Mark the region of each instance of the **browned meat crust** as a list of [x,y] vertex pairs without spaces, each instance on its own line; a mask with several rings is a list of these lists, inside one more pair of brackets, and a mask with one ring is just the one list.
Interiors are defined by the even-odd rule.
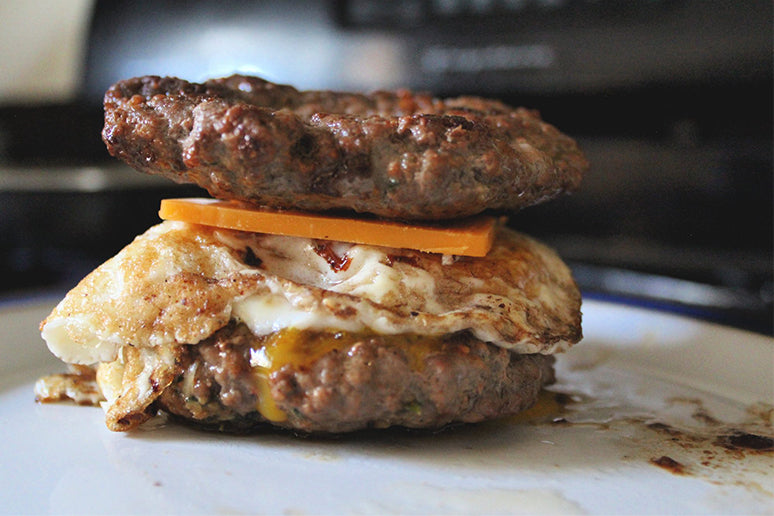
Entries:
[[102,136],[110,153],[142,172],[164,175],[176,181],[196,183],[220,199],[237,199],[271,207],[311,210],[346,209],[393,218],[433,220],[471,215],[489,209],[513,211],[576,189],[588,164],[574,141],[540,119],[536,113],[522,108],[514,109],[499,102],[473,97],[442,100],[405,91],[376,93],[366,95],[318,91],[301,91],[252,77],[236,76],[194,84],[179,79],[150,76],[121,81],[110,88],[105,95],[105,125]]
[[[520,355],[478,340],[464,332],[446,337],[432,345],[416,340],[401,344],[398,338],[381,336],[365,337],[341,349],[333,349],[309,364],[287,364],[269,376],[270,393],[278,407],[288,418],[272,424],[302,432],[337,433],[369,428],[400,426],[414,428],[437,428],[453,422],[476,422],[520,412],[534,403],[542,387],[554,380],[553,357],[544,355]],[[158,404],[161,409],[190,421],[222,430],[247,431],[263,427],[268,422],[256,410],[260,390],[250,363],[250,351],[261,347],[261,340],[250,333],[244,326],[232,324],[196,346],[186,346],[175,381],[161,393]],[[407,351],[406,345],[418,345],[423,350],[419,353]]]

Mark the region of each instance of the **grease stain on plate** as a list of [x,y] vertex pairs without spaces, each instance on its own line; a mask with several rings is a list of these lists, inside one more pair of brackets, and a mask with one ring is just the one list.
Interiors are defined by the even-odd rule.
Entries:
[[[618,383],[612,382],[603,360],[595,364],[586,357],[579,367],[568,367],[559,376],[559,382],[543,391],[535,406],[523,413],[508,419],[508,423],[538,426],[595,427],[604,432],[609,440],[617,437],[628,445],[620,460],[630,463],[637,462],[649,464],[671,474],[696,478],[718,485],[736,485],[774,498],[771,482],[766,486],[760,481],[774,474],[774,405],[760,402],[743,407],[713,395],[691,396],[676,395],[658,385],[644,385],[641,378],[617,378]],[[715,414],[715,410],[737,417],[728,421]]]

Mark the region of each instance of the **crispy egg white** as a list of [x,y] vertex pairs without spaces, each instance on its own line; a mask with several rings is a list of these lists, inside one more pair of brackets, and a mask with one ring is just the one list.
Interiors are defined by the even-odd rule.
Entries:
[[563,350],[581,339],[580,295],[567,267],[552,250],[530,238],[502,227],[487,257],[444,260],[442,256],[416,251],[224,230],[176,222],[165,222],[154,226],[82,280],[41,324],[42,335],[52,352],[66,362],[84,364],[113,361],[124,344],[142,347],[198,343],[234,319],[244,323],[258,336],[290,327],[395,334],[437,335],[467,330],[482,340],[522,353],[552,353]]

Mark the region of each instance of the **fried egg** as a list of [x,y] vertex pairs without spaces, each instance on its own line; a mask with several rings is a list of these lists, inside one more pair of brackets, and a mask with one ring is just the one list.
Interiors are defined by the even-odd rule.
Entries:
[[417,251],[225,230],[178,222],[164,222],[154,226],[82,280],[41,324],[42,335],[52,353],[67,363],[86,364],[115,361],[124,345],[142,348],[198,343],[233,321],[245,324],[257,337],[290,328],[306,330],[335,330],[393,335],[397,334],[442,335],[469,330],[478,339],[522,354],[535,353],[550,354],[562,351],[581,339],[581,297],[568,268],[552,250],[533,239],[501,226],[491,251],[485,258],[447,257]]

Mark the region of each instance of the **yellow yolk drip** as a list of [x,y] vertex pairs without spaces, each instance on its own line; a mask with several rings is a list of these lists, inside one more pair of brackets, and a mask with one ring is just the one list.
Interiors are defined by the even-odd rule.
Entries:
[[254,372],[255,378],[258,389],[258,400],[256,406],[256,410],[265,418],[269,421],[276,422],[281,422],[287,420],[287,414],[279,408],[271,394],[271,390],[268,375],[263,371],[261,367],[255,367]]
[[528,423],[545,422],[554,420],[565,412],[565,406],[568,401],[562,401],[565,397],[558,393],[548,391],[544,389],[540,393],[537,400],[533,406],[507,419],[512,423]]
[[[262,347],[253,350],[253,370],[259,391],[256,408],[261,415],[273,423],[287,420],[287,414],[279,408],[271,394],[270,375],[288,365],[297,371],[308,368],[328,352],[348,350],[359,342],[367,341],[371,336],[362,334],[332,331],[321,332],[295,329],[290,328],[268,335],[262,341]],[[401,348],[408,358],[410,369],[418,371],[425,367],[425,358],[433,352],[443,348],[444,342],[443,337],[432,337],[416,335],[390,335],[380,337],[382,347]]]

